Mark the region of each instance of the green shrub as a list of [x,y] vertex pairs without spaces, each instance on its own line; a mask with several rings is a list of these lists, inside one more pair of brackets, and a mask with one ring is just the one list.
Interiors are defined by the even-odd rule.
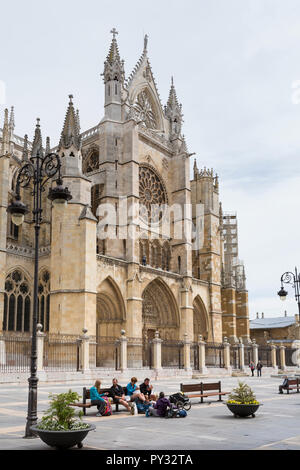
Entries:
[[50,406],[43,417],[41,421],[37,426],[40,429],[45,430],[60,431],[67,430],[86,429],[90,426],[86,423],[81,422],[83,414],[81,410],[77,415],[79,419],[77,420],[75,410],[69,405],[77,401],[81,398],[76,392],[70,391],[66,393],[56,394],[49,394],[50,402]]
[[237,388],[233,389],[230,395],[229,396],[227,403],[232,404],[259,404],[250,386],[245,383],[241,382],[239,382],[239,384]]

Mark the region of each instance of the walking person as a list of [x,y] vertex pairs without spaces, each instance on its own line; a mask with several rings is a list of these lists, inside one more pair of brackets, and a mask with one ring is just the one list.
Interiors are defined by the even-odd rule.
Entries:
[[260,360],[259,360],[256,367],[257,371],[257,377],[258,377],[260,376],[261,378],[261,371],[263,366]]
[[252,377],[254,377],[255,365],[253,361],[251,361],[249,365],[250,369],[252,373]]
[[91,405],[96,405],[98,410],[98,412],[96,416],[99,417],[103,414],[106,408],[106,402],[103,397],[108,395],[108,393],[100,393],[101,382],[100,380],[96,380],[94,386],[90,388],[90,395]]

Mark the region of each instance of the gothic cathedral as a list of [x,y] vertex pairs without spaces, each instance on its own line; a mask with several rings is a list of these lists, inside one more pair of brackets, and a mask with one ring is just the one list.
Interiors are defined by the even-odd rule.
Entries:
[[114,344],[124,329],[128,340],[128,367],[149,366],[148,346],[157,332],[167,347],[163,349],[162,364],[172,365],[172,345],[185,340],[196,343],[200,336],[208,343],[222,343],[226,336],[230,342],[249,342],[248,294],[246,289],[244,267],[238,256],[237,218],[235,213],[223,212],[219,197],[219,178],[212,169],[198,169],[195,160],[191,180],[191,160],[182,131],[183,114],[172,79],[167,104],[162,106],[148,56],[148,39],[145,35],[143,51],[132,73],[126,78],[116,39],[117,32],[113,28],[111,45],[104,65],[103,77],[105,98],[104,118],[92,128],[81,132],[78,110],[74,109],[73,96],[69,95],[69,102],[58,147],[51,147],[49,137],[43,145],[39,119],[32,142],[15,134],[14,109],[4,111],[4,122],[0,135],[0,332],[30,334],[31,324],[34,259],[34,233],[32,221],[32,200],[30,188],[22,189],[22,199],[29,209],[22,226],[14,226],[6,209],[15,193],[17,170],[38,151],[44,154],[55,151],[61,158],[64,184],[73,196],[65,208],[53,206],[47,195],[51,182],[47,183],[42,198],[43,211],[40,234],[39,288],[38,321],[49,334],[78,335],[85,329],[96,344],[96,362],[98,366],[112,367]]

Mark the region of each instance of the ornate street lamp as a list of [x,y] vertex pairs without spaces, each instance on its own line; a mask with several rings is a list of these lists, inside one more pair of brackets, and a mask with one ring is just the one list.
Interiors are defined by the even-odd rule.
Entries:
[[[38,277],[39,255],[39,240],[40,224],[42,220],[42,192],[45,191],[45,184],[57,174],[56,187],[49,189],[48,198],[55,204],[66,204],[72,197],[67,187],[63,187],[61,175],[61,164],[59,156],[55,153],[49,153],[44,156],[41,145],[38,149],[32,153],[32,157],[18,170],[18,174],[16,182],[16,197],[7,208],[7,212],[11,214],[12,222],[16,225],[20,225],[23,223],[25,214],[29,212],[27,206],[21,201],[20,192],[21,187],[26,188],[32,181],[33,187],[32,195],[34,203],[32,212],[35,231],[35,255],[34,278],[33,305],[32,335],[31,356],[31,374],[28,380],[29,384],[28,401],[28,410],[25,434],[24,438],[37,437],[31,430],[31,427],[37,423],[37,385],[38,381],[37,374],[37,334],[38,298]],[[37,127],[39,132],[39,121]]]
[[288,294],[288,292],[283,288],[283,283],[289,284],[293,285],[292,286],[295,290],[295,298],[298,304],[299,315],[300,313],[300,274],[299,276],[296,266],[295,268],[295,273],[289,272],[285,272],[281,277],[281,288],[278,292],[279,297],[283,302]]

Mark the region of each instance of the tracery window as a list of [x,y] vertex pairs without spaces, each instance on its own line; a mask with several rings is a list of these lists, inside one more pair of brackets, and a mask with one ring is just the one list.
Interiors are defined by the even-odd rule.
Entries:
[[167,196],[166,191],[162,182],[159,177],[153,169],[147,166],[140,166],[139,171],[139,186],[140,208],[140,216],[145,222],[149,222],[150,216],[152,222],[159,222],[163,215],[163,207],[160,207],[167,203]]
[[3,331],[13,331],[26,332],[30,331],[31,295],[31,288],[28,280],[21,270],[15,270],[6,277],[5,285],[4,302]]
[[92,172],[99,169],[99,153],[98,149],[94,148],[92,148],[87,154],[83,161],[83,173],[87,173]]
[[146,127],[154,129],[158,129],[157,119],[153,104],[150,96],[147,90],[142,90],[138,95],[134,104],[134,109],[141,120]]

